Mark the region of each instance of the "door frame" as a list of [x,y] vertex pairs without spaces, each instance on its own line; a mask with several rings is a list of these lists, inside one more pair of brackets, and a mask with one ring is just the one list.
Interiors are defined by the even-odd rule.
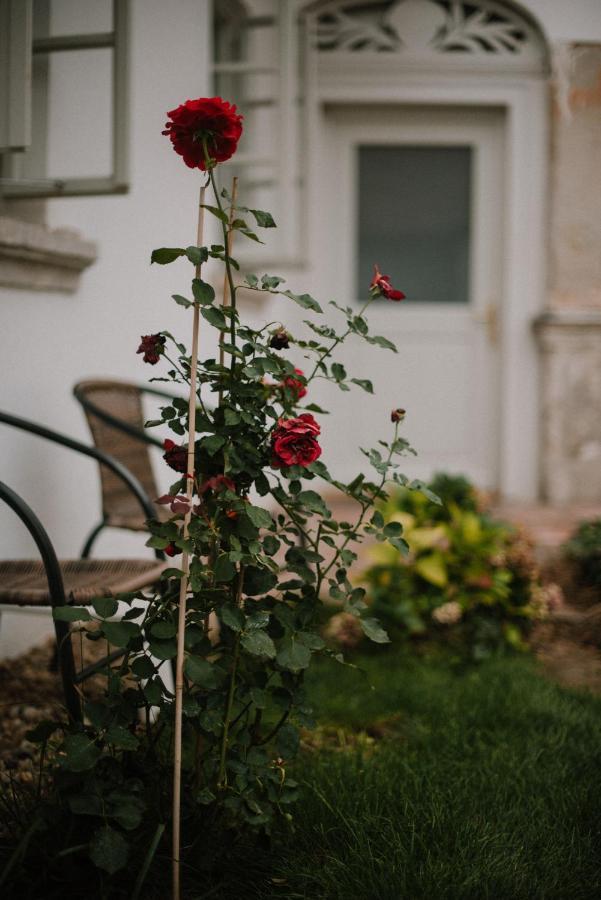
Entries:
[[[500,413],[499,489],[503,500],[531,501],[538,499],[540,479],[540,432],[539,363],[532,323],[544,306],[548,163],[548,83],[543,75],[511,74],[504,76],[497,72],[459,73],[427,71],[412,72],[400,67],[379,65],[366,71],[359,65],[346,64],[341,60],[336,67],[320,73],[314,70],[307,88],[312,101],[307,104],[307,144],[311,149],[307,187],[309,210],[320,208],[315,173],[321,164],[320,137],[323,131],[322,120],[330,103],[339,106],[346,104],[503,107],[506,113],[504,180],[506,193],[503,214],[503,295],[500,311],[499,407]],[[307,251],[313,264],[319,258],[318,236],[309,230]]]

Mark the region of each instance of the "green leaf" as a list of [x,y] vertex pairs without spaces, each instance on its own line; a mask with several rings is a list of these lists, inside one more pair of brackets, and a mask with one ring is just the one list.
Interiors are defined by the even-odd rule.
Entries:
[[182,248],[160,248],[152,251],[151,258],[151,264],[156,263],[162,265],[168,264],[174,261],[178,258],[185,255],[186,251]]
[[248,274],[245,279],[247,285],[252,288],[256,288],[258,284],[258,278],[256,275],[252,274]]
[[221,435],[215,434],[203,438],[200,443],[202,449],[211,456],[215,455],[226,443],[226,438]]
[[172,295],[172,299],[179,305],[185,308],[193,307],[194,303],[181,295],[176,294]]
[[206,282],[196,278],[192,282],[192,290],[195,299],[202,304],[207,305],[212,303],[215,297],[215,292],[212,286]]
[[248,632],[266,628],[269,623],[270,617],[270,613],[266,610],[258,610],[250,615],[246,621],[245,630]]
[[57,758],[60,766],[67,771],[76,772],[82,772],[87,771],[93,768],[101,757],[101,750],[84,734],[69,734],[65,738],[61,748],[61,752]]
[[118,601],[113,597],[104,597],[102,598],[97,598],[92,601],[92,605],[96,613],[103,618],[108,618],[114,615],[118,609]]
[[101,869],[111,875],[124,868],[127,863],[129,851],[128,843],[122,834],[109,826],[103,826],[95,832],[89,846],[89,855],[91,860],[97,868]]
[[289,760],[295,757],[298,751],[300,744],[300,737],[298,729],[289,723],[285,723],[280,729],[277,734],[276,741],[276,745],[278,753],[284,760]]
[[244,513],[257,528],[270,528],[273,524],[273,520],[271,514],[266,510],[260,507],[249,504],[245,506]]
[[102,631],[110,644],[120,648],[125,648],[131,639],[140,635],[140,627],[135,623],[124,621],[118,622],[106,622],[102,623]]
[[373,385],[371,381],[367,379],[350,378],[351,382],[359,386],[368,393],[373,394],[374,392]]
[[336,381],[343,381],[346,377],[346,372],[345,367],[341,364],[337,363],[333,363],[331,367],[331,372]]
[[199,803],[202,805],[209,805],[218,799],[214,795],[209,788],[205,787],[197,793],[195,798],[197,803]]
[[252,566],[248,566],[245,570],[243,587],[244,593],[250,596],[257,596],[266,593],[274,587],[277,583],[277,576],[270,570]]
[[274,536],[268,533],[263,539],[263,550],[266,555],[270,556],[274,556],[277,552],[281,545],[279,540]]
[[92,619],[89,611],[84,607],[61,606],[63,607],[53,607],[53,617],[55,621],[64,621],[68,622],[79,621],[88,621]]
[[201,314],[207,322],[220,330],[227,330],[228,326],[224,315],[222,311],[215,307],[203,307],[201,310]]
[[270,290],[277,288],[280,284],[285,282],[285,279],[279,276],[271,276],[266,274],[261,277],[261,285],[263,289]]
[[269,212],[253,209],[249,209],[249,211],[254,217],[258,226],[265,228],[270,228],[277,227],[275,222],[272,216]]
[[172,621],[159,621],[151,624],[150,631],[152,636],[161,639],[167,639],[173,637],[177,632],[176,624]]
[[436,552],[418,558],[414,564],[415,570],[425,581],[438,587],[445,588],[448,582],[448,575],[444,558],[442,553]]
[[146,656],[139,656],[131,663],[131,670],[133,674],[140,678],[151,678],[155,672],[155,667],[150,658]]
[[237,633],[242,630],[245,624],[245,618],[243,612],[237,607],[232,604],[225,604],[219,612],[219,617],[224,624]]
[[222,222],[227,225],[229,225],[228,215],[222,210],[217,207],[205,204],[202,204],[202,206],[216,217]]
[[389,349],[396,353],[397,351],[396,345],[386,338],[381,336],[373,336],[365,335],[365,340],[372,344],[380,346],[386,349]]
[[229,427],[234,426],[239,424],[241,420],[239,414],[234,410],[226,406],[224,413],[224,421],[225,425]]
[[276,647],[270,636],[263,631],[258,630],[242,634],[241,643],[246,651],[256,656],[271,659],[275,658],[276,654]]
[[314,633],[301,631],[296,633],[296,639],[306,647],[312,650],[319,650],[325,648],[325,642],[319,635]]
[[303,644],[295,640],[294,636],[286,639],[277,655],[276,660],[278,665],[295,673],[301,671],[309,666],[311,658],[311,650]]
[[216,561],[214,571],[215,582],[228,582],[232,580],[236,573],[236,569],[226,553],[219,555]]
[[217,688],[218,682],[214,666],[205,659],[197,656],[189,655],[186,659],[184,665],[184,671],[187,677],[194,683],[205,689],[209,690]]
[[250,688],[250,696],[253,702],[258,709],[262,709],[266,708],[268,701],[268,697],[266,691],[256,687]]
[[139,742],[138,738],[124,727],[119,725],[112,725],[107,731],[105,737],[107,742],[120,749],[128,750],[132,751],[137,749]]
[[365,618],[359,619],[364,634],[371,640],[376,643],[391,643],[387,633],[382,627],[377,619],[369,617]]
[[322,313],[322,308],[316,300],[308,294],[297,295],[290,291],[286,290],[281,292],[283,295],[288,297],[302,307],[310,309],[318,313]]
[[205,247],[190,246],[186,248],[185,253],[190,262],[197,266],[201,265],[208,260],[208,249]]
[[398,537],[402,535],[403,529],[402,524],[398,522],[391,522],[386,524],[383,530],[383,534],[388,538],[393,537]]

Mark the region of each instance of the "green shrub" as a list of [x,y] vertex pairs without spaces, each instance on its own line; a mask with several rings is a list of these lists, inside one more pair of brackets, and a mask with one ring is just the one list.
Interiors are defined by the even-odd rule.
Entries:
[[585,521],[580,524],[570,539],[564,546],[564,553],[574,564],[578,581],[584,586],[601,588],[601,519]]
[[374,612],[400,633],[443,639],[479,658],[508,647],[523,649],[528,628],[540,612],[540,594],[531,545],[521,532],[504,523],[492,519],[482,508],[478,493],[465,477],[444,475],[436,476],[428,487],[442,499],[442,506],[435,506],[422,495],[402,490],[393,493],[380,508],[386,522],[399,522],[410,549],[406,557],[390,545],[378,544],[370,550],[372,563],[363,575]]

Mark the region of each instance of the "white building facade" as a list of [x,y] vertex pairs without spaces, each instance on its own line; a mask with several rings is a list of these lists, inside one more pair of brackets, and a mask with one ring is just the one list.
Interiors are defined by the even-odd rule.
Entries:
[[[7,87],[0,107],[20,112],[4,122],[0,218],[0,318],[3,350],[0,407],[87,441],[84,419],[71,394],[72,385],[86,377],[109,376],[142,382],[152,374],[135,353],[140,335],[167,328],[185,340],[188,318],[169,296],[185,289],[186,268],[148,266],[151,248],[192,243],[198,177],[182,165],[161,133],[167,110],[192,97],[221,93],[245,114],[245,133],[237,155],[223,171],[240,174],[243,202],[273,211],[280,227],[266,248],[234,248],[245,269],[286,276],[291,288],[354,306],[366,298],[372,263],[377,263],[409,297],[402,304],[381,303],[372,309],[373,330],[398,344],[399,354],[350,345],[343,360],[354,376],[373,380],[376,397],[315,389],[314,399],[334,411],[323,423],[325,460],[343,477],[361,465],[353,448],[386,436],[390,409],[407,408],[406,433],[419,453],[410,473],[424,477],[439,469],[463,473],[509,500],[601,501],[601,6],[598,0],[533,0],[522,4],[488,0],[415,0],[295,2],[291,0],[175,0],[170,5],[153,0],[34,0],[31,27],[23,16],[28,3],[1,0],[4,39],[0,51]],[[62,556],[75,555],[98,510],[98,477],[91,462],[0,425],[1,478],[25,496],[41,517]],[[3,557],[32,555],[29,538],[7,511],[0,511]],[[303,317],[275,300],[259,305],[251,294],[245,300],[249,316],[285,320],[293,334]],[[106,534],[97,548],[100,554],[140,553],[141,539]],[[25,65],[33,46],[31,91]],[[31,131],[28,135],[27,102],[32,101]]]

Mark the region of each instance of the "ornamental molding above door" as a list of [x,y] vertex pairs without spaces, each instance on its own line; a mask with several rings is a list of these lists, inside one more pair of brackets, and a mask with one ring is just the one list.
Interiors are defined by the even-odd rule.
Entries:
[[530,63],[540,71],[546,59],[545,42],[535,25],[511,5],[495,0],[383,0],[367,3],[360,0],[327,0],[307,8],[309,40],[314,49],[323,54],[416,54],[437,57],[446,56],[487,58],[498,63],[501,57],[506,62]]

